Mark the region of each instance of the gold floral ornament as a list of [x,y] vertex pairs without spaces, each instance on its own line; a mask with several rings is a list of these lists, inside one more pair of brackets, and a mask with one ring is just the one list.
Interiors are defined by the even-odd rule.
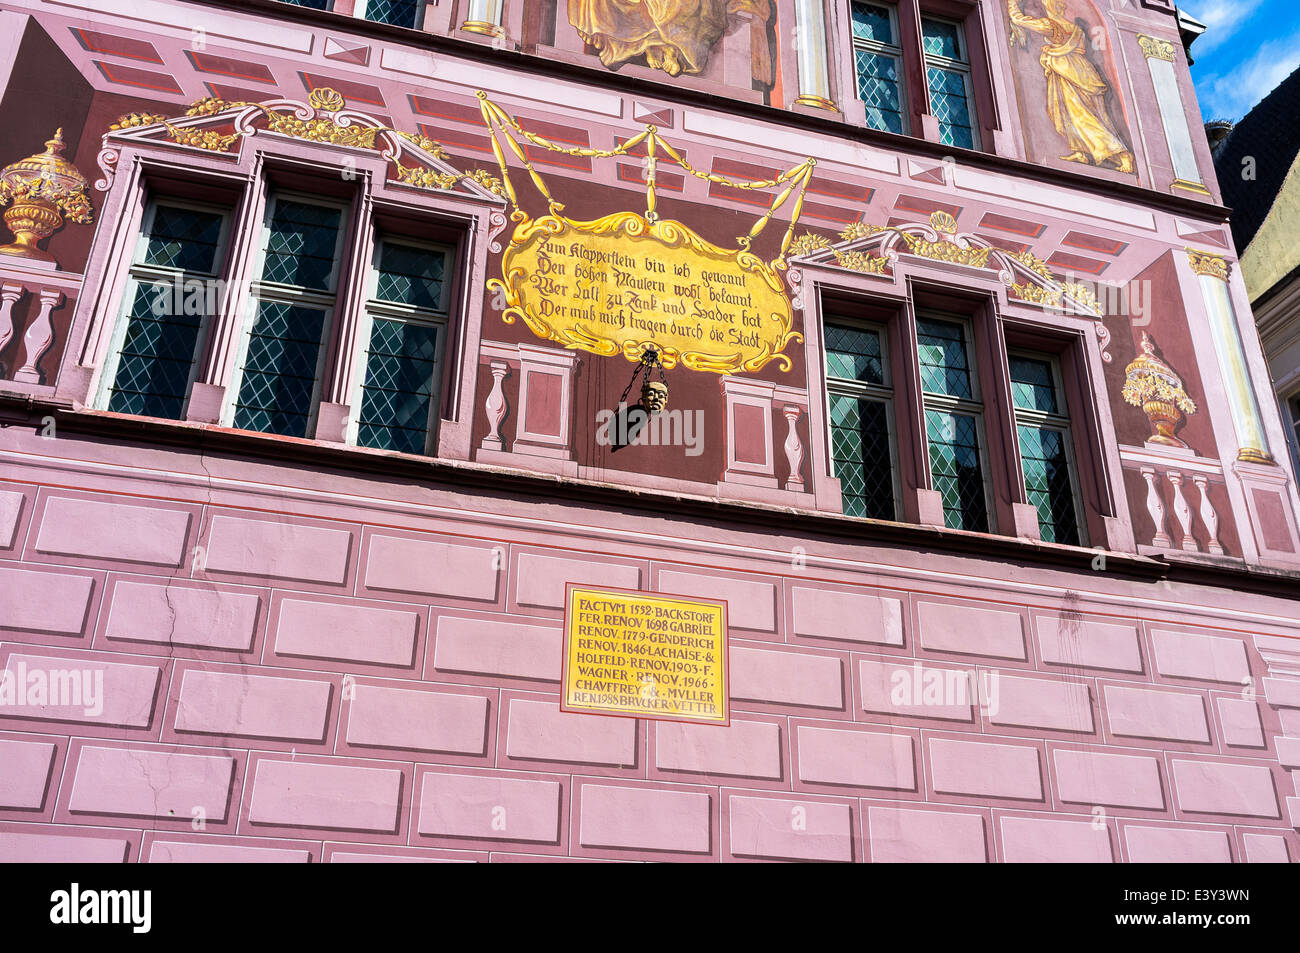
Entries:
[[177,127],[169,123],[164,122],[170,138],[178,144],[200,148],[210,151],[226,151],[238,136],[238,133],[223,135],[213,130],[186,128]]
[[37,245],[63,225],[65,220],[84,225],[92,222],[92,207],[85,193],[87,181],[73,165],[63,158],[64,145],[61,127],[46,144],[45,152],[13,163],[0,171],[0,205],[11,205],[4,214],[5,223],[17,241],[0,247],[0,253],[33,260],[57,263],[52,255]]
[[835,248],[834,253],[837,263],[844,268],[866,274],[883,275],[889,263],[888,258],[857,251],[844,252]]
[[1147,333],[1143,332],[1141,344],[1142,353],[1126,367],[1126,381],[1121,395],[1127,403],[1141,408],[1152,424],[1153,432],[1146,442],[1186,449],[1188,445],[1173,435],[1183,416],[1197,413],[1197,407],[1185,391],[1182,380],[1173,369],[1156,355],[1154,344]]
[[806,232],[790,242],[789,254],[795,257],[802,257],[833,246],[832,242],[824,236],[810,232]]
[[912,254],[928,259],[980,268],[986,267],[992,249],[988,247],[964,246],[958,245],[954,240],[958,227],[956,220],[948,212],[933,212],[929,220],[930,228],[939,236],[935,242],[896,229]]
[[866,238],[885,230],[884,226],[878,226],[862,221],[852,223],[841,231],[840,235],[843,241],[854,241]]

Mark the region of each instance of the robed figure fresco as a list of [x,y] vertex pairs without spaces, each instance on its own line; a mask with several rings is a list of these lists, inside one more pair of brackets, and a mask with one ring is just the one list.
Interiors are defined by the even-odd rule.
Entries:
[[611,68],[642,55],[650,67],[663,70],[671,76],[703,72],[707,64],[711,50],[726,30],[731,14],[752,13],[765,25],[770,12],[770,0],[568,0],[568,19],[585,41],[596,48],[604,65]]
[[1062,160],[1101,166],[1111,162],[1121,172],[1134,173],[1133,154],[1110,122],[1105,103],[1109,85],[1086,55],[1087,39],[1084,29],[1067,15],[1066,0],[1042,0],[1045,17],[1030,17],[1023,12],[1020,0],[1006,0],[1012,26],[1011,41],[1025,45],[1027,29],[1045,38],[1040,57],[1047,83],[1047,109],[1056,129],[1067,141],[1072,152]]

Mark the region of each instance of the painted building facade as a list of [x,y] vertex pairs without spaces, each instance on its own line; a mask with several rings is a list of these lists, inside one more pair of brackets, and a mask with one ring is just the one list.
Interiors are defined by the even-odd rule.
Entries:
[[[6,0],[0,5],[1,195],[13,237],[0,262],[0,860],[385,860],[1283,861],[1300,859],[1300,499],[1188,75],[1173,5],[1165,0],[785,0],[358,3]],[[731,718],[727,727],[560,711],[565,591],[570,583],[728,602]]]

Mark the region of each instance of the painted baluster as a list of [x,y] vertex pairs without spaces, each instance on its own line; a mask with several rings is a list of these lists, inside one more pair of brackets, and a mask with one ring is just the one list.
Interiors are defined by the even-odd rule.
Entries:
[[39,293],[40,310],[36,318],[29,327],[24,337],[23,348],[23,364],[14,375],[14,380],[29,383],[41,383],[41,374],[38,368],[39,362],[54,341],[54,333],[51,318],[51,310],[63,300],[62,293],[54,289],[45,289]]
[[486,400],[485,407],[489,424],[489,432],[481,444],[481,449],[494,450],[503,450],[504,446],[500,434],[500,426],[506,415],[507,407],[503,389],[503,382],[509,371],[509,365],[504,361],[492,361],[489,366],[493,377],[492,389]]
[[1172,546],[1172,539],[1165,531],[1165,511],[1156,480],[1155,468],[1145,467],[1140,470],[1148,486],[1147,503],[1148,511],[1155,527],[1155,533],[1152,540],[1152,546],[1167,548]]
[[784,489],[796,491],[804,491],[804,481],[801,474],[801,467],[804,456],[804,448],[799,438],[797,430],[797,422],[803,410],[797,405],[783,405],[783,413],[788,422],[788,433],[784,444],[784,448],[789,468],[789,475]]
[[11,284],[2,284],[0,288],[0,352],[2,352],[13,336],[14,330],[12,312],[16,302],[20,300],[24,293],[23,285]]
[[1201,475],[1195,475],[1192,480],[1200,492],[1200,514],[1202,521],[1206,528],[1208,536],[1207,549],[1212,554],[1221,555],[1226,552],[1217,537],[1219,525],[1219,519],[1217,513],[1209,496],[1209,482],[1208,477]]
[[1183,492],[1183,475],[1177,471],[1169,471],[1166,476],[1173,488],[1173,510],[1182,532],[1181,548],[1185,551],[1199,552],[1200,548],[1193,535],[1193,516],[1191,508]]

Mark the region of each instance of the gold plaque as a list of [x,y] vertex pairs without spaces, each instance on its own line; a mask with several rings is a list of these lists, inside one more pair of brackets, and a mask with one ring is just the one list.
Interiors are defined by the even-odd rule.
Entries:
[[562,710],[722,725],[729,725],[728,699],[726,602],[683,598],[656,594],[566,584],[565,633]]
[[803,337],[793,329],[793,312],[779,275],[773,267],[746,249],[725,249],[708,242],[684,224],[624,210],[593,221],[574,221],[556,213],[519,221],[502,259],[503,279],[488,284],[505,292],[504,320],[509,324],[519,317],[537,336],[604,356],[622,355],[635,363],[651,345],[659,351],[665,368],[681,364],[689,369],[724,374],[758,371],[774,360],[785,371],[792,365],[782,349]]

